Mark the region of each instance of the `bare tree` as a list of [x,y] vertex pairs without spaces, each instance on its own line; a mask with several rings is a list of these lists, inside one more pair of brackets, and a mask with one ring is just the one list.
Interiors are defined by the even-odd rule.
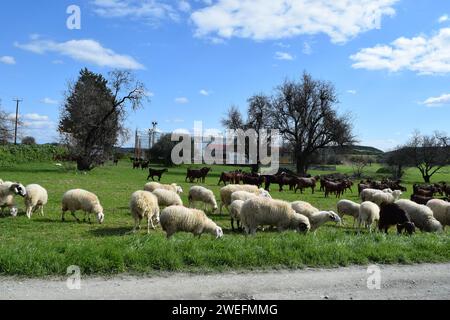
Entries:
[[[271,103],[270,98],[261,93],[248,98],[248,103],[247,116],[244,122],[243,117],[235,105],[231,107],[228,112],[227,117],[222,120],[223,127],[234,130],[241,129],[245,130],[250,129],[255,130],[258,138],[256,142],[257,148],[256,162],[252,166],[252,172],[258,172],[260,167],[259,148],[259,135],[261,131],[270,125],[270,115]],[[249,146],[247,143],[245,150],[247,157],[249,152]]]
[[11,120],[6,112],[2,109],[1,104],[1,99],[0,102],[0,145],[4,145],[7,144],[13,139],[14,135],[14,124],[13,120]]
[[350,160],[352,167],[354,175],[357,178],[361,178],[363,174],[364,170],[369,164],[370,158],[365,156],[353,156]]
[[120,137],[128,133],[123,123],[126,114],[126,110],[128,106],[135,110],[141,107],[143,101],[146,97],[144,84],[135,80],[133,75],[128,71],[114,71],[109,74],[109,81],[100,74],[96,74],[86,69],[83,69],[77,82],[69,87],[65,103],[62,109],[59,126],[59,130],[64,140],[69,147],[73,158],[77,161],[78,170],[90,170],[97,164],[105,160],[113,154],[115,145]]
[[231,106],[227,113],[226,117],[221,120],[223,126],[228,129],[235,130],[239,129],[243,129],[244,125],[244,122],[242,116],[240,112],[236,106]]
[[355,139],[352,133],[352,129],[351,120],[349,115],[339,116],[334,108],[338,101],[334,86],[331,83],[313,79],[310,74],[305,72],[299,82],[293,81],[285,81],[285,83],[277,88],[277,93],[272,102],[271,118],[273,123],[273,127],[279,129],[284,138],[292,145],[298,174],[306,174],[308,167],[311,163],[311,158],[315,152],[325,147],[335,145],[341,146],[355,143]]
[[419,169],[425,182],[429,183],[433,175],[437,173],[444,167],[450,164],[450,137],[444,133],[436,132],[431,135],[423,135],[419,132],[415,131],[412,138],[410,140],[402,149],[402,154],[412,166],[414,166]]

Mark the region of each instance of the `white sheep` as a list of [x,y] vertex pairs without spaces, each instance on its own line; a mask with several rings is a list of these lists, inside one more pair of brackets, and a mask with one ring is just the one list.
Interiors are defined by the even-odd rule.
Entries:
[[340,200],[337,204],[337,208],[338,214],[342,219],[344,215],[348,215],[353,217],[354,219],[353,228],[359,216],[360,204],[354,202],[350,200]]
[[22,184],[13,182],[6,181],[0,184],[0,206],[2,215],[5,207],[10,208],[10,213],[13,217],[17,217],[18,210],[15,204],[14,197],[17,195],[24,197],[26,196],[26,188]]
[[290,203],[284,201],[271,199],[263,197],[258,197],[245,201],[241,210],[241,218],[242,226],[244,227],[247,234],[255,234],[258,226],[275,226],[279,232],[289,229],[295,230],[298,232],[302,232],[309,231],[311,227],[308,218],[296,212],[292,208]]
[[196,201],[197,202],[201,202],[205,204],[205,211],[206,209],[206,205],[210,205],[212,209],[212,212],[215,212],[218,208],[214,193],[210,190],[201,186],[193,186],[189,191],[189,206],[191,207],[195,206]]
[[169,185],[163,184],[161,184],[157,182],[150,182],[145,185],[144,188],[145,191],[152,192],[158,189],[162,189],[171,191],[181,194],[183,193],[183,189],[181,187],[174,183]]
[[158,204],[158,200],[155,195],[149,192],[145,191],[137,191],[132,194],[130,202],[130,208],[133,219],[134,217],[135,225],[133,231],[134,233],[140,228],[141,221],[146,217],[148,221],[147,226],[147,233],[150,234],[150,228],[155,229],[154,221],[157,225],[159,222],[159,216],[160,212]]
[[88,191],[80,189],[73,189],[75,190],[70,190],[65,193],[62,200],[62,221],[65,222],[65,213],[70,210],[72,215],[79,223],[80,220],[76,217],[75,212],[81,209],[85,214],[84,221],[86,221],[87,215],[91,223],[91,214],[95,214],[99,223],[102,224],[104,221],[105,216],[104,215],[103,209],[97,196],[94,194]]
[[232,230],[234,231],[235,230],[234,226],[234,222],[236,219],[238,228],[240,228],[241,212],[244,201],[242,200],[234,200],[229,207],[229,210],[231,221]]
[[407,212],[415,226],[419,228],[423,232],[437,232],[442,231],[442,226],[440,222],[433,216],[433,210],[426,206],[418,204],[410,200],[404,199],[394,202],[398,205],[405,211]]
[[390,204],[388,203],[393,203],[398,200],[402,194],[402,191],[398,190],[396,190],[391,193],[381,192],[373,194],[372,199],[371,201],[375,203],[379,206],[383,203]]
[[33,213],[40,209],[41,216],[44,216],[44,207],[48,201],[48,194],[46,189],[41,186],[37,184],[31,184],[26,187],[26,195],[24,199],[25,204],[26,208],[26,215],[30,220]]
[[366,201],[372,201],[375,194],[382,193],[390,193],[394,192],[390,189],[380,190],[376,189],[372,189],[368,188],[361,191],[360,197],[363,202]]
[[265,190],[264,189],[260,189],[259,190],[257,186],[249,185],[230,185],[223,187],[220,191],[221,202],[220,207],[220,214],[222,214],[224,205],[228,211],[228,207],[231,203],[231,196],[234,192],[239,191],[245,191],[256,194],[257,195],[263,197],[271,198],[270,194]]
[[316,231],[319,227],[328,222],[342,223],[341,222],[341,218],[335,212],[331,211],[320,211],[318,212],[313,213],[308,217],[310,224],[310,231]]
[[210,233],[220,239],[223,235],[223,231],[218,225],[209,218],[206,215],[203,211],[179,206],[170,206],[163,210],[160,217],[160,221],[162,228],[166,233],[168,238],[178,232],[188,232],[200,237],[204,233]]
[[152,192],[157,198],[159,207],[163,207],[174,206],[174,205],[183,206],[183,204],[182,200],[178,194],[176,192],[164,189],[157,189]]
[[374,223],[376,228],[376,224],[380,219],[380,209],[378,205],[370,201],[366,201],[362,203],[361,202],[358,220],[358,225],[360,229],[362,224],[364,228],[365,227],[368,228],[371,233],[372,231],[372,225],[373,227]]
[[433,199],[429,201],[428,200],[427,207],[428,207],[433,211],[433,215],[442,225],[444,230],[446,226],[450,225],[450,203],[443,200],[437,199]]
[[310,203],[302,201],[297,201],[292,203],[291,202],[291,207],[298,213],[309,218],[314,214],[319,212],[321,211],[310,204]]

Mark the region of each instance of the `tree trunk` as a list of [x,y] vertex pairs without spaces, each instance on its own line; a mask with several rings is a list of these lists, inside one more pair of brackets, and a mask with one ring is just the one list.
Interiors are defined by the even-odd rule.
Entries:
[[304,158],[300,156],[296,158],[296,164],[297,174],[302,175],[306,175],[307,169],[307,164]]
[[423,174],[423,178],[425,183],[430,183],[431,179],[431,176],[428,174]]
[[90,171],[92,168],[92,163],[89,159],[82,157],[80,157],[77,161],[77,169],[80,171]]

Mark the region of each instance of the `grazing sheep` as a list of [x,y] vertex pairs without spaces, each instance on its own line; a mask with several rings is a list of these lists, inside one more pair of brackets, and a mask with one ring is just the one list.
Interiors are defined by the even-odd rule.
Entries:
[[240,228],[241,212],[244,201],[240,200],[234,200],[229,207],[229,211],[231,220],[231,226],[233,231],[235,230],[234,225],[234,220],[236,220],[238,229]]
[[200,210],[187,208],[180,206],[171,206],[164,209],[161,214],[160,221],[162,228],[166,233],[168,239],[177,232],[188,232],[200,237],[204,233],[210,233],[220,239],[223,235],[223,231],[217,224],[207,217],[205,213]]
[[337,208],[338,214],[342,219],[344,215],[349,215],[353,217],[354,218],[354,222],[353,226],[355,226],[355,224],[359,216],[360,204],[354,202],[349,200],[340,200],[337,204]]
[[133,219],[134,217],[135,224],[133,232],[136,232],[140,227],[141,222],[146,216],[148,221],[147,226],[147,233],[150,234],[150,228],[155,229],[154,220],[157,225],[159,222],[159,211],[158,200],[155,195],[147,191],[137,191],[132,194],[130,204],[130,208]]
[[292,208],[290,203],[283,201],[270,199],[262,197],[258,197],[245,201],[241,210],[241,222],[247,234],[255,234],[258,226],[275,226],[279,232],[289,229],[295,230],[298,232],[307,232],[311,227],[308,218],[296,212]]
[[363,202],[366,201],[373,201],[373,197],[375,194],[382,193],[390,193],[394,192],[390,189],[380,190],[376,189],[372,189],[368,188],[361,191],[360,196],[360,197]]
[[411,220],[407,212],[401,208],[398,204],[394,203],[382,203],[380,209],[379,231],[384,231],[387,235],[389,227],[395,225],[397,226],[397,230],[400,235],[404,228],[410,235],[415,232],[415,225]]
[[218,208],[214,193],[210,190],[201,186],[194,186],[190,188],[188,200],[189,198],[189,206],[192,207],[195,205],[195,202],[201,202],[205,204],[205,211],[206,209],[206,205],[210,205],[212,209],[212,212],[215,212]]
[[79,223],[80,220],[76,217],[75,212],[81,210],[85,212],[84,222],[88,216],[90,224],[91,220],[90,214],[96,214],[98,222],[101,224],[104,222],[104,216],[103,209],[97,196],[94,194],[88,191],[80,189],[75,189],[69,191],[64,194],[62,201],[62,221],[65,222],[65,213],[70,210],[72,215]]
[[10,209],[10,213],[13,217],[17,217],[18,210],[15,204],[14,197],[17,195],[24,197],[26,196],[26,188],[22,184],[7,181],[0,184],[0,208],[3,215],[4,208],[8,207]]
[[302,201],[297,201],[292,203],[291,202],[291,206],[294,211],[300,214],[309,218],[314,214],[319,212],[319,209],[316,208],[311,205],[310,203]]
[[161,184],[157,182],[150,182],[145,185],[144,188],[145,191],[152,192],[158,189],[162,189],[171,191],[175,192],[179,194],[183,193],[183,189],[175,183],[170,185]]
[[410,200],[403,199],[395,202],[397,204],[405,211],[409,214],[411,220],[415,225],[418,228],[423,232],[439,232],[443,229],[441,224],[433,215],[433,211],[428,207],[424,205],[420,205]]
[[359,229],[360,227],[361,229],[361,225],[369,229],[370,232],[372,232],[372,225],[378,221],[379,221],[380,217],[380,209],[377,204],[374,203],[369,201],[366,201],[362,203],[361,202],[358,220]]
[[246,191],[254,194],[260,196],[264,197],[271,198],[269,193],[265,190],[264,189],[260,189],[259,190],[257,186],[249,185],[227,185],[220,190],[221,201],[220,210],[220,214],[222,214],[224,205],[228,211],[228,207],[231,203],[231,196],[234,192],[239,191]]
[[372,202],[376,203],[379,207],[382,203],[393,203],[398,200],[402,194],[402,191],[398,190],[396,190],[391,193],[382,192],[373,194],[372,198]]
[[44,207],[48,201],[48,194],[45,188],[39,185],[35,184],[30,185],[26,186],[26,195],[24,199],[25,204],[26,208],[26,213],[28,218],[31,219],[32,214],[40,208],[41,216],[44,216]]
[[240,200],[245,201],[253,198],[258,196],[267,197],[268,193],[263,193],[259,195],[257,194],[245,191],[235,191],[237,192],[233,192],[231,196],[231,204],[233,201]]
[[444,227],[450,225],[450,203],[443,200],[437,199],[433,199],[428,202],[427,205],[433,212],[433,216],[441,223],[444,229],[446,228]]
[[183,203],[180,197],[176,192],[163,189],[157,189],[152,192],[156,197],[158,199],[158,203],[160,207],[179,206],[183,206]]
[[315,231],[321,226],[326,223],[330,221],[337,223],[341,223],[341,218],[335,212],[331,211],[321,211],[319,212],[314,213],[309,217],[308,217],[310,224],[310,231]]

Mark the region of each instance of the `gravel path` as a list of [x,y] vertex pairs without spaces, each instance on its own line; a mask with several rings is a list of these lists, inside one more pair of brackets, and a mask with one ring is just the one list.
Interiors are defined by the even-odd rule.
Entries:
[[0,299],[139,299],[183,299],[219,299],[253,299],[257,300],[310,299],[450,299],[450,264],[423,264],[403,266],[396,265],[380,266],[381,276],[381,289],[369,290],[367,286],[368,276],[367,267],[356,266],[334,269],[308,269],[304,270],[214,274],[208,275],[171,274],[144,278],[129,276],[120,276],[108,279],[102,278],[93,278],[81,279],[81,290],[68,290],[65,279],[23,279],[7,277],[0,277]]

